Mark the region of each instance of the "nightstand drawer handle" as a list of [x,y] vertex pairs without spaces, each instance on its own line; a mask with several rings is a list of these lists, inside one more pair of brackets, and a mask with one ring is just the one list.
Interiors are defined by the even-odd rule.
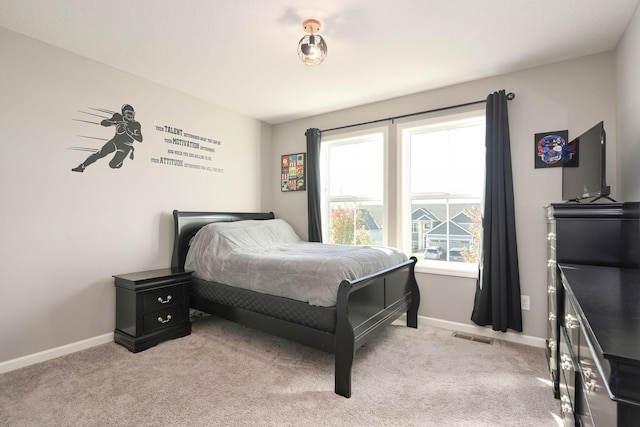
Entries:
[[161,323],[165,324],[163,323],[168,323],[171,319],[172,318],[171,315],[167,315],[166,320],[163,320],[162,317],[158,317],[157,321]]
[[171,295],[168,295],[165,301],[164,299],[163,301],[162,297],[158,297],[158,302],[162,304],[165,304],[171,301],[172,297]]

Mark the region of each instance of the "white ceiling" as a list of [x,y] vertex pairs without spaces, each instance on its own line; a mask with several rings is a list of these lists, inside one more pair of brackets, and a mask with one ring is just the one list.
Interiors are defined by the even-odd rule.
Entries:
[[[34,38],[272,124],[396,97],[610,50],[616,45],[640,0],[250,0],[0,0],[0,26]],[[328,48],[327,60],[318,67],[305,66],[296,55],[297,42],[303,36],[302,21],[309,18],[320,19]]]

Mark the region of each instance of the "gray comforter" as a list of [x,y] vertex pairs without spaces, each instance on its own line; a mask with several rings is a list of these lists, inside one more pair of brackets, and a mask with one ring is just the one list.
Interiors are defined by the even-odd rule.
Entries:
[[336,305],[337,289],[343,279],[354,280],[401,263],[408,259],[405,254],[393,248],[374,246],[354,246],[304,242],[297,235],[288,223],[280,219],[212,223],[202,228],[192,239],[185,263],[185,269],[193,271],[194,276],[198,278],[306,302],[312,305],[330,307]]

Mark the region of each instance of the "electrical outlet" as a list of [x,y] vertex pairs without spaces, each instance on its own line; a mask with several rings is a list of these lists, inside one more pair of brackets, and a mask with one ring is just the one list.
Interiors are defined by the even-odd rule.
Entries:
[[530,310],[530,297],[527,295],[521,295],[521,309],[524,310]]

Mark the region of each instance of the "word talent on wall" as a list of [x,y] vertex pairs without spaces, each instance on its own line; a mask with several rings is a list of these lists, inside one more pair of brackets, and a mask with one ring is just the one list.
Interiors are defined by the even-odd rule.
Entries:
[[166,146],[166,154],[156,158],[152,157],[151,162],[155,164],[166,165],[177,167],[181,167],[211,172],[223,173],[224,169],[212,166],[213,158],[216,152],[222,145],[220,141],[214,139],[192,134],[176,127],[164,125],[162,126],[156,125],[156,131],[161,132]]

